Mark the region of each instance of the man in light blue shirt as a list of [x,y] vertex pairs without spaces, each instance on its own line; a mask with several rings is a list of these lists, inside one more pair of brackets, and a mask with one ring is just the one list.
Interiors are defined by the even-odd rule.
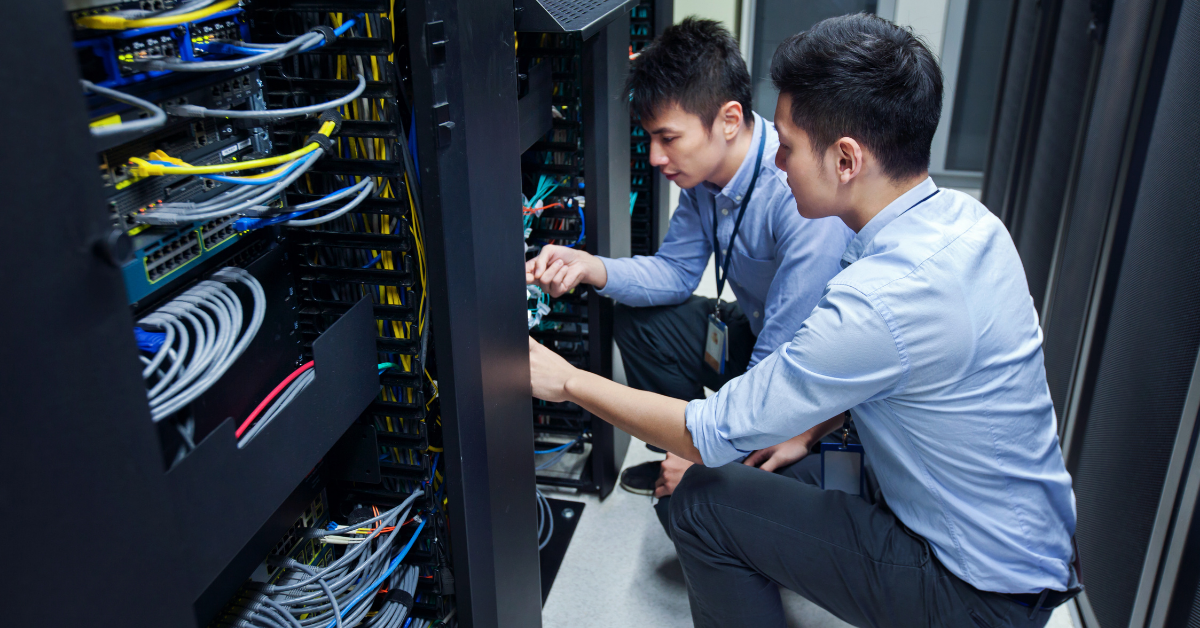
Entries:
[[[669,28],[633,62],[628,82],[631,104],[651,138],[650,162],[683,189],[662,245],[655,255],[618,259],[596,257],[568,247],[548,246],[527,264],[527,278],[556,297],[584,282],[618,302],[613,332],[630,386],[684,400],[702,398],[705,385],[714,391],[788,342],[819,300],[825,283],[840,270],[839,258],[854,234],[837,218],[809,220],[800,216],[784,173],[774,164],[779,139],[773,125],[750,110],[751,81],[735,39],[715,21],[689,19]],[[737,302],[720,304],[720,317],[727,330],[729,357],[721,373],[703,361],[709,317],[718,307],[718,300],[692,296],[715,249],[718,271],[728,262],[728,282]],[[626,469],[620,480],[625,490],[665,497],[690,463],[670,454],[661,475],[658,461]],[[669,500],[657,505],[665,520]]]
[[[682,563],[696,626],[784,626],[776,584],[789,587],[855,626],[1044,626],[1053,608],[1081,590],[1072,563],[1075,501],[1059,447],[1043,363],[1040,329],[1017,252],[1003,224],[967,194],[937,188],[927,174],[930,145],[941,107],[941,75],[932,56],[911,33],[873,16],[857,15],[829,19],[782,43],[772,62],[772,79],[781,92],[775,120],[780,136],[779,162],[805,216],[838,216],[858,234],[842,256],[843,270],[829,282],[817,307],[790,341],[710,398],[685,403],[624,389],[599,377],[560,368],[557,357],[531,342],[531,383],[539,398],[572,400],[637,436],[704,465],[690,468],[675,492],[671,509],[672,536]],[[825,435],[841,423],[824,418],[848,408],[858,427],[878,488],[863,495],[820,488],[821,459],[789,444],[796,434]],[[762,456],[791,458],[808,471],[786,477],[750,468]],[[729,464],[750,453],[747,464]]]

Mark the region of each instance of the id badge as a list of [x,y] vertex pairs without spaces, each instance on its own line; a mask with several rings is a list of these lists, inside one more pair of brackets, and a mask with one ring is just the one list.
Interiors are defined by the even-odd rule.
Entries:
[[864,450],[863,446],[858,444],[847,444],[822,442],[820,448],[822,472],[822,488],[826,490],[838,490],[854,495],[865,496]]
[[724,373],[728,352],[726,332],[727,328],[725,324],[714,316],[709,314],[708,322],[704,360],[711,368],[719,374]]

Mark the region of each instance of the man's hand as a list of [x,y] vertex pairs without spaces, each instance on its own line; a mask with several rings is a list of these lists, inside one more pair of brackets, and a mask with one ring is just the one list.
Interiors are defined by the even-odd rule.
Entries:
[[529,338],[529,351],[532,395],[536,398],[551,402],[561,402],[568,401],[566,387],[567,381],[579,371],[560,356],[531,338]]
[[755,451],[742,462],[749,466],[756,466],[766,471],[773,472],[781,468],[797,462],[807,456],[810,450],[811,444],[808,431],[806,433],[774,446]]
[[694,463],[668,452],[662,464],[660,476],[655,485],[654,497],[659,498],[671,495],[687,470]]
[[527,284],[535,283],[552,297],[558,297],[570,291],[581,283],[588,283],[602,290],[607,282],[607,272],[602,261],[586,252],[557,245],[545,245],[537,257],[526,262],[526,278]]

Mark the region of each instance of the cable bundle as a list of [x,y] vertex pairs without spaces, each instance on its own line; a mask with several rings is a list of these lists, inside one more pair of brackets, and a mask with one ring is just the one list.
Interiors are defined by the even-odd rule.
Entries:
[[206,71],[211,72],[237,69],[249,65],[258,65],[286,58],[298,53],[310,51],[330,43],[354,26],[356,20],[350,19],[337,28],[317,27],[285,43],[278,44],[254,43],[239,41],[222,41],[196,45],[197,53],[238,54],[249,55],[232,59],[217,61],[187,61],[177,58],[151,59],[141,63],[148,71]]
[[181,3],[172,9],[156,11],[133,10],[115,11],[78,18],[75,23],[81,27],[102,30],[124,30],[177,25],[203,19],[221,11],[236,7],[240,0],[195,0],[191,2]]
[[539,543],[538,548],[540,552],[549,542],[553,536],[554,528],[553,512],[547,498],[543,495],[539,489],[535,489],[538,509],[538,535]]
[[[326,530],[309,529],[308,536],[326,544],[346,548],[340,557],[323,567],[302,563],[290,557],[275,556],[268,558],[268,563],[283,569],[281,576],[272,584],[250,583],[257,591],[237,601],[233,625],[242,628],[305,628],[314,627],[337,628],[356,626],[372,628],[400,628],[406,625],[426,627],[429,623],[419,620],[405,624],[412,607],[420,570],[414,566],[399,567],[427,523],[419,516],[409,517],[414,502],[424,491],[417,490],[395,508],[354,525]],[[411,523],[418,524],[403,547],[398,545],[402,529]],[[369,617],[375,595],[387,592],[375,615]]]
[[[247,271],[233,266],[215,272],[209,280],[201,282],[139,321],[141,328],[164,333],[163,342],[152,357],[140,356],[145,367],[142,374],[147,383],[152,419],[158,422],[181,409],[206,391],[221,377],[245,350],[256,334],[265,316],[266,296],[261,284]],[[243,330],[244,309],[239,296],[226,284],[241,283],[250,289],[253,300],[253,309],[249,321]]]
[[[239,439],[237,445],[239,449],[244,447],[264,428],[277,417],[289,403],[315,379],[314,361],[309,361],[294,371],[269,393],[257,406],[235,432],[235,436]],[[261,413],[263,417],[255,424],[255,420]],[[267,412],[262,413],[265,407]]]

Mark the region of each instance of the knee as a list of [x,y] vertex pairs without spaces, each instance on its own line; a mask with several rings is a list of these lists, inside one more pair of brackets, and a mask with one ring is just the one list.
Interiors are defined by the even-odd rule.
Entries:
[[732,464],[711,468],[696,464],[688,469],[672,494],[669,507],[669,520],[673,539],[677,530],[693,531],[695,520],[694,516],[695,507],[721,501],[722,495],[731,490],[736,490],[733,477],[742,465]]

